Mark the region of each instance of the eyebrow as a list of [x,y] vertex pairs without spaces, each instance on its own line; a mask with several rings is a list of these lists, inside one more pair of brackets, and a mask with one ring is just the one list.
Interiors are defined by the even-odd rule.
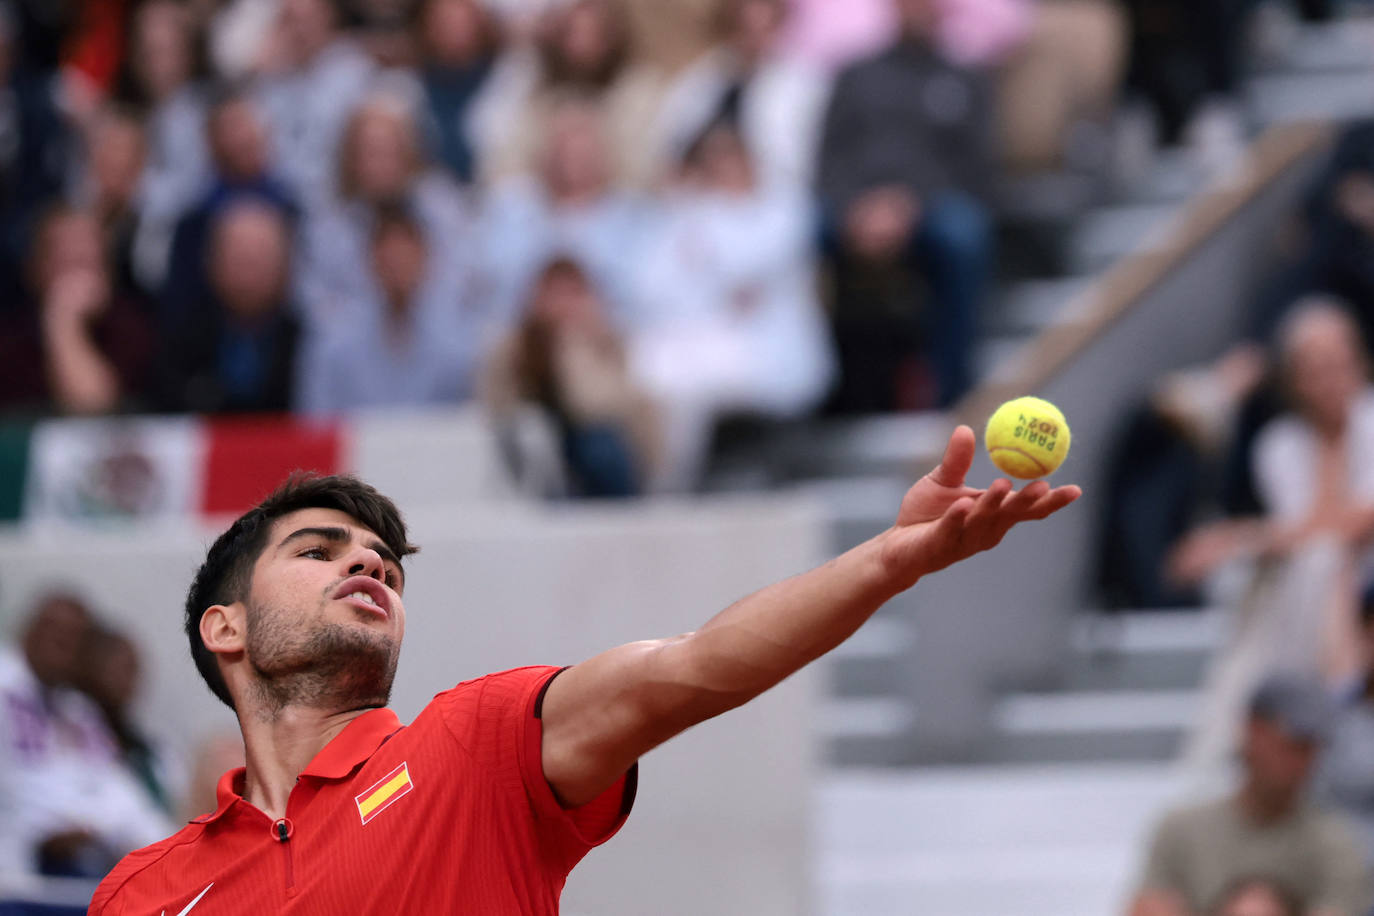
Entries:
[[[339,526],[324,526],[299,529],[284,537],[278,546],[278,550],[295,541],[310,538],[319,538],[332,544],[346,544],[351,542],[352,538],[349,530]],[[403,585],[405,580],[405,572],[400,560],[391,548],[379,539],[374,538],[371,542],[364,545],[373,550],[386,562],[392,563],[396,568]]]

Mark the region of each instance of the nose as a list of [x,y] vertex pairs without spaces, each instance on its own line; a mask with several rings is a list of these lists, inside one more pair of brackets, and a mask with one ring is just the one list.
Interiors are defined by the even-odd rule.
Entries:
[[380,555],[371,548],[359,545],[348,557],[348,576],[365,575],[380,581],[384,579],[384,564]]

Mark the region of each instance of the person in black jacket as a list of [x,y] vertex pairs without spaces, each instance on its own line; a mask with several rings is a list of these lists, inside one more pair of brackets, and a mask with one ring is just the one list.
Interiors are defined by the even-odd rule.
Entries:
[[245,197],[229,203],[219,212],[211,228],[207,256],[211,298],[185,317],[164,336],[163,357],[160,361],[160,400],[165,410],[199,412],[285,411],[291,403],[300,326],[287,300],[291,247],[288,221],[279,208],[259,199]]

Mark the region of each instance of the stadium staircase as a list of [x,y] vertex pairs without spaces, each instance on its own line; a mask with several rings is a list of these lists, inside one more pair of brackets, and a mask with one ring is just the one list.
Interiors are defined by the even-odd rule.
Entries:
[[[1059,672],[1044,683],[1006,689],[994,700],[993,735],[969,758],[954,763],[922,749],[920,704],[912,702],[902,674],[922,634],[916,620],[920,589],[884,607],[830,662],[831,692],[816,721],[830,763],[818,800],[819,908],[825,916],[880,916],[919,913],[953,916],[1100,916],[1122,912],[1151,825],[1164,806],[1193,790],[1173,761],[1194,719],[1208,662],[1226,634],[1222,610],[1136,611],[1107,615],[1085,608],[1077,614]],[[1074,175],[1052,176],[1022,187],[1027,192],[1006,233],[1012,268],[987,322],[977,361],[984,380],[995,380],[1035,336],[1075,318],[1087,291],[1108,266],[1153,243],[1209,181],[1208,164],[1182,151],[1161,153],[1106,188]],[[1257,64],[1240,106],[1250,131],[1313,117],[1336,120],[1374,115],[1374,18],[1301,26],[1271,4],[1262,11]],[[946,417],[919,415],[851,420],[808,432],[804,457],[778,460],[831,509],[834,549],[843,549],[885,528],[913,469],[910,456],[935,454],[950,425]],[[1116,133],[1129,143],[1139,115],[1128,112]],[[795,442],[776,454],[796,456]]]

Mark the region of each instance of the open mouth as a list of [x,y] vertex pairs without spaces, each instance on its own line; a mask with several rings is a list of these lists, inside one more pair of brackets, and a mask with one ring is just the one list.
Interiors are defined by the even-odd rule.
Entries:
[[391,603],[384,586],[369,576],[354,576],[344,581],[334,593],[333,598],[344,600],[371,612],[389,618],[391,611]]

